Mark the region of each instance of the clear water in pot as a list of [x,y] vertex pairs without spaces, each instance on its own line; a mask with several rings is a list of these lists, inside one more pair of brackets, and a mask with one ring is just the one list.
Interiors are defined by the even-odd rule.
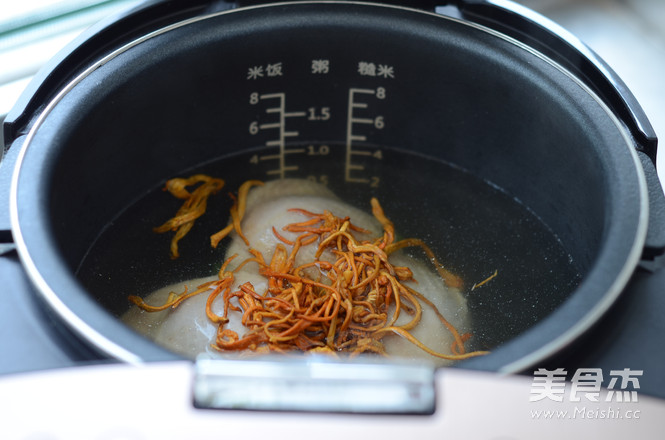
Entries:
[[[349,183],[344,180],[344,146],[331,144],[321,151],[320,145],[304,145],[316,154],[302,156],[297,169],[288,173],[288,177],[307,179],[326,184],[339,198],[370,213],[370,197],[377,197],[400,237],[418,237],[426,242],[445,266],[465,280],[464,290],[473,320],[474,349],[491,349],[519,334],[546,316],[565,300],[580,281],[580,271],[557,237],[533,212],[500,189],[450,164],[404,150],[376,149],[379,159],[370,163],[357,175],[367,182]],[[209,246],[209,236],[227,225],[231,200],[225,193],[234,192],[247,179],[271,180],[268,165],[255,160],[264,150],[254,149],[218,159],[168,178],[203,173],[226,180],[226,186],[208,201],[207,212],[180,243],[180,258],[172,260],[169,254],[170,234],[156,234],[151,230],[173,216],[182,202],[161,189],[163,182],[133,202],[101,232],[77,270],[77,276],[92,295],[118,317],[129,308],[128,295],[144,296],[157,289],[174,283],[215,274],[224,260],[224,241],[216,250]],[[496,272],[497,276],[485,285],[472,290],[472,286]],[[421,252],[413,250],[414,258],[422,258]]]

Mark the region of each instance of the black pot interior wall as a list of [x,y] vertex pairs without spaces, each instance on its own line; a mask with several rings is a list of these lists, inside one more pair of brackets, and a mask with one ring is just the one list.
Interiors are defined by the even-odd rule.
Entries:
[[[383,20],[359,23],[328,15],[325,32],[314,16],[280,21],[280,26],[263,26],[265,18],[239,22],[205,22],[174,31],[142,44],[108,62],[80,83],[56,108],[48,123],[58,125],[57,136],[49,138],[54,157],[48,184],[53,221],[67,260],[75,268],[95,238],[111,219],[143,193],[183,170],[240,149],[254,146],[247,135],[247,101],[252,85],[238,84],[254,59],[280,59],[284,65],[302,63],[312,52],[336,53],[336,63],[349,66],[366,56],[392,60],[403,70],[390,84],[393,106],[383,111],[392,123],[374,136],[374,143],[412,149],[451,162],[493,183],[527,205],[551,227],[568,247],[582,269],[588,268],[598,249],[605,223],[606,184],[601,154],[616,129],[608,132],[593,119],[600,113],[592,99],[553,67],[509,43],[484,34],[469,36],[469,29],[451,22],[431,28],[420,23],[416,32],[408,20],[394,21],[388,34]],[[291,75],[288,86],[278,82],[276,87],[312,89],[323,97],[316,100],[325,103],[338,99],[340,84],[363,81],[344,73],[323,83]],[[338,134],[322,132],[318,140],[325,141]]]
[[[536,55],[508,41],[448,19],[387,9],[367,15],[350,15],[334,7],[324,15],[315,9],[285,7],[271,14],[238,12],[193,23],[150,39],[110,59],[78,83],[53,109],[32,142],[49,146],[42,185],[53,235],[67,264],[74,272],[102,230],[120,213],[148,191],[188,169],[243,149],[258,147],[246,128],[258,111],[248,103],[251,93],[285,92],[292,108],[333,108],[331,123],[310,132],[304,125],[300,132],[307,142],[344,142],[346,101],[350,87],[387,90],[389,94],[380,110],[387,126],[371,130],[371,144],[411,150],[440,159],[468,171],[495,185],[530,208],[560,239],[584,275],[592,266],[606,232],[611,204],[608,187],[610,163],[603,153],[606,148],[622,148],[623,138],[597,102],[565,74]],[[392,67],[392,74],[381,77],[358,74],[358,64],[366,60]],[[284,69],[272,77],[249,78],[248,69],[270,64]],[[312,75],[311,60],[330,59],[330,71],[325,75]]]

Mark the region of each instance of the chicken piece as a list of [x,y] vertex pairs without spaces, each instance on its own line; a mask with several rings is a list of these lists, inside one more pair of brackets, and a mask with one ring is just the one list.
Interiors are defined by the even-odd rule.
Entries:
[[[354,233],[359,240],[380,236],[382,232],[381,224],[370,214],[341,201],[325,186],[298,179],[273,180],[251,190],[248,196],[246,213],[242,223],[243,232],[253,249],[259,250],[269,262],[278,243],[273,231],[273,226],[285,239],[294,240],[300,234],[282,230],[282,226],[307,220],[303,214],[288,210],[292,208],[300,208],[317,214],[328,210],[338,217],[349,217],[353,224],[371,232],[371,234]],[[217,326],[209,321],[205,313],[205,306],[208,294],[204,292],[181,303],[176,309],[149,313],[134,307],[123,316],[123,321],[138,331],[166,348],[190,358],[195,358],[202,353],[218,356],[218,352],[209,346],[215,339]],[[462,333],[469,330],[469,317],[466,301],[458,290],[447,287],[435,271],[421,260],[409,256],[407,248],[390,255],[390,262],[396,266],[406,266],[410,268],[416,281],[405,282],[428,298],[448,320]],[[453,337],[441,323],[433,310],[423,303],[423,312],[421,321],[410,333],[434,351],[449,353]],[[392,356],[414,359],[428,359],[439,365],[448,365],[450,361],[434,358],[399,336],[390,334],[382,339],[387,353]],[[256,292],[263,293],[267,287],[267,279],[259,274],[255,263],[249,263],[235,274],[234,290],[246,282],[251,282]],[[163,304],[170,291],[182,292],[186,284],[190,290],[205,282],[217,279],[216,275],[168,286],[145,297],[148,304]],[[236,263],[251,257],[245,242],[233,232],[231,242],[226,252],[226,258],[237,253]],[[240,313],[230,311],[229,316],[230,322],[224,326],[241,336],[246,332],[240,321]],[[297,254],[296,266],[312,259],[317,250],[317,244],[303,247]],[[213,311],[219,315],[223,315],[223,305],[220,297],[213,303]],[[396,324],[400,325],[410,321],[411,315],[402,313]],[[320,259],[334,260],[334,255],[324,253]]]

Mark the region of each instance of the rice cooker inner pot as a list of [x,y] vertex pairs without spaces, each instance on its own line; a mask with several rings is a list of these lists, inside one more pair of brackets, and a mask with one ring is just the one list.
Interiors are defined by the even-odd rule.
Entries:
[[[367,128],[365,146],[403,150],[451,164],[499,188],[526,206],[556,235],[579,269],[582,280],[565,300],[533,326],[497,347],[491,355],[462,363],[470,368],[515,371],[541,361],[566,347],[595,322],[620,294],[642,253],[647,227],[646,184],[633,141],[627,130],[596,94],[562,67],[531,48],[482,26],[432,13],[384,5],[317,2],[261,6],[210,14],[179,22],[146,35],[96,61],[71,82],[47,106],[25,139],[14,188],[13,225],[19,251],[29,272],[46,301],[78,334],[103,352],[125,360],[171,359],[178,357],[140,337],[120,323],[110,303],[126,305],[126,294],[103,298],[82,286],[75,273],[92,244],[120,213],[166,180],[208,162],[262,146],[250,128],[259,111],[251,101],[253,95],[279,94],[289,109],[313,109],[313,117],[330,113],[330,120],[297,121],[299,145],[345,144],[349,133],[348,115],[350,90],[366,90],[373,120],[380,115],[382,123]],[[400,197],[426,198],[429,191],[446,191],[427,182],[418,182]],[[514,313],[528,313],[548,300],[534,290],[533,301]],[[300,163],[304,175],[316,174],[316,162]],[[496,300],[496,310],[514,307]]]

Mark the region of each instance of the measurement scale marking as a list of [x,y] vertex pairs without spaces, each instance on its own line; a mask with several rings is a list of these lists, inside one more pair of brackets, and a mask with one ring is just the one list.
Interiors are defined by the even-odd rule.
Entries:
[[268,99],[281,98],[283,99],[285,95],[284,93],[271,93],[267,94],[263,94],[259,95],[259,98],[262,99]]
[[286,94],[282,92],[278,93],[270,93],[257,95],[260,100],[279,99],[278,104],[265,109],[266,114],[276,114],[279,119],[277,122],[267,122],[259,125],[258,128],[262,130],[275,129],[280,130],[277,138],[265,142],[266,147],[279,147],[279,153],[259,156],[260,161],[277,160],[279,163],[278,168],[267,172],[268,175],[279,175],[282,179],[287,171],[291,171],[298,170],[298,166],[287,166],[285,162],[285,158],[287,154],[305,153],[306,149],[300,148],[286,149],[286,139],[299,136],[299,131],[292,130],[287,132],[286,127],[286,118],[307,117],[307,111],[286,111]]
[[365,178],[358,178],[350,176],[352,171],[362,171],[366,167],[352,163],[352,156],[371,156],[372,152],[360,150],[361,151],[354,150],[353,146],[354,142],[366,142],[367,136],[363,135],[353,134],[353,128],[354,124],[364,124],[371,125],[375,124],[375,120],[370,118],[354,116],[354,109],[367,109],[370,105],[365,102],[355,102],[356,94],[376,95],[376,90],[372,89],[350,88],[348,95],[347,122],[346,141],[345,180],[348,182],[369,183],[371,179]]
[[346,179],[347,182],[358,183],[370,183],[370,179],[364,178],[354,178],[349,176]]
[[369,118],[352,118],[351,121],[353,123],[372,124],[374,124],[374,120]]
[[350,92],[358,93],[371,94],[375,94],[375,90],[373,89],[366,89],[356,88],[352,88],[351,87]]
[[287,171],[293,171],[298,170],[298,166],[286,166],[282,169],[278,169],[272,170],[267,171],[266,174],[271,175],[278,175],[283,176],[283,173]]

